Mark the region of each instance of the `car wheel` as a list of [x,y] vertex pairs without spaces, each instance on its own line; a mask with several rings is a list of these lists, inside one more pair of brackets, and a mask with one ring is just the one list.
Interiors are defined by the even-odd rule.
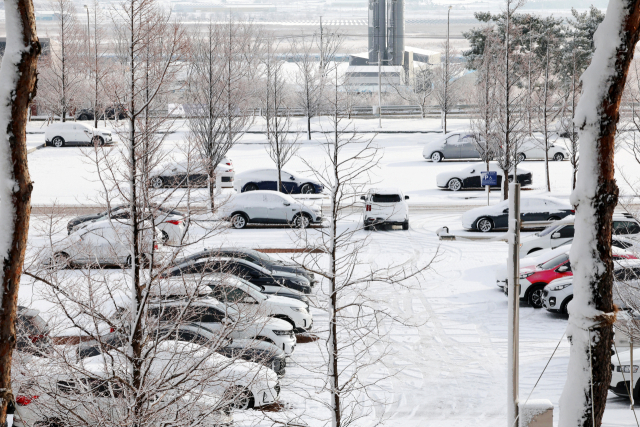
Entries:
[[459,191],[463,186],[461,180],[457,178],[453,178],[448,182],[448,186],[449,190],[454,191]]
[[300,193],[303,194],[311,194],[315,193],[315,190],[312,184],[306,183],[300,189]]
[[68,268],[70,265],[69,255],[63,252],[58,252],[53,255],[51,261],[51,266],[53,266],[63,268]]
[[524,153],[518,153],[517,155],[517,159],[518,163],[522,162],[526,160],[526,157]]
[[258,186],[256,184],[250,183],[245,186],[243,192],[252,191],[256,191],[258,190]]
[[92,143],[95,145],[103,146],[104,144],[104,140],[103,138],[98,136],[94,136],[92,140]]
[[81,114],[78,118],[78,120],[89,120],[89,116],[85,114]]
[[245,227],[247,223],[247,220],[243,214],[237,213],[232,216],[231,221],[233,228],[237,229],[241,229]]
[[477,225],[476,226],[479,231],[484,232],[488,232],[492,230],[493,228],[493,224],[491,220],[487,218],[482,218],[477,221]]
[[253,408],[254,404],[254,399],[251,391],[237,387],[233,387],[228,390],[225,397],[233,402],[230,405],[231,408],[237,410],[245,410]]
[[527,300],[530,306],[537,309],[542,308],[543,304],[542,301],[543,291],[544,285],[534,285],[529,289]]
[[409,221],[405,221],[402,225],[402,229],[406,231],[407,230],[409,230]]
[[158,189],[164,187],[164,179],[161,177],[158,176],[151,178],[150,182],[152,187]]
[[573,296],[571,296],[567,298],[563,302],[561,306],[560,312],[565,315],[568,315],[568,304],[573,298]]
[[52,139],[52,145],[55,147],[59,148],[64,146],[65,144],[64,139],[61,137],[57,136]]
[[304,214],[297,214],[295,218],[293,219],[293,223],[296,228],[308,228],[311,222],[308,216]]
[[560,220],[560,218],[556,216],[551,216],[546,220],[549,221],[556,221]]
[[553,156],[553,160],[556,161],[560,161],[564,160],[564,155],[561,153],[557,153]]
[[432,152],[431,158],[432,162],[436,163],[441,161],[443,159],[443,155],[439,152],[434,152],[433,154]]
[[364,228],[365,231],[370,231],[374,230],[374,226],[370,225],[365,225]]
[[529,255],[533,253],[541,250],[541,248],[534,248],[530,250],[530,251],[526,254]]

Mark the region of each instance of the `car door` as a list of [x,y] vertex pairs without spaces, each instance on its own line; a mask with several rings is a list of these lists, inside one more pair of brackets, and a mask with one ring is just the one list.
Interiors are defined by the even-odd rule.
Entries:
[[282,171],[282,184],[284,192],[288,194],[299,193],[298,184],[295,175],[285,171]]
[[93,137],[93,133],[90,128],[80,124],[75,124],[74,127],[77,130],[73,133],[76,135],[75,139],[78,145],[90,145]]
[[476,148],[473,137],[472,135],[465,135],[461,140],[460,148],[461,152],[461,158],[469,158],[473,159],[480,158],[480,155]]
[[92,263],[101,258],[104,250],[103,244],[105,243],[101,236],[102,233],[100,229],[95,230],[90,230],[82,235],[79,244],[79,246],[73,259],[77,262],[82,263]]
[[266,204],[268,208],[268,214],[269,222],[274,223],[288,223],[288,212],[292,209],[291,204],[278,194],[265,194]]
[[553,249],[560,246],[566,242],[573,239],[574,235],[574,224],[567,224],[567,225],[560,227],[551,233],[550,240],[550,247]]
[[442,149],[444,157],[448,159],[459,159],[461,154],[460,149],[460,134],[454,134],[449,137],[445,141]]
[[254,222],[269,222],[269,215],[268,204],[267,199],[265,194],[253,194],[249,194],[245,197],[249,200],[245,207],[245,211]]
[[[262,178],[257,184],[259,189],[263,190],[267,190],[276,191],[277,189],[278,174],[277,170],[270,169],[259,172]],[[286,174],[283,173],[282,176],[286,178]]]
[[466,175],[463,179],[463,188],[481,188],[481,174],[480,174],[482,167],[473,167]]
[[508,203],[502,203],[496,206],[496,208],[501,210],[491,216],[494,222],[494,226],[497,228],[508,228],[508,218],[509,212]]
[[532,198],[528,198],[524,199],[521,199],[521,216],[523,222],[540,221],[546,221],[549,217],[549,207],[544,200]]

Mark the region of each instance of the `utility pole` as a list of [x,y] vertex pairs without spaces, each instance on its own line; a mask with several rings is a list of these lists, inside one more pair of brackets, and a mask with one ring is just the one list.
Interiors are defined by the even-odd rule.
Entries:
[[[90,51],[91,40],[90,39],[90,25],[89,10],[88,5],[85,4],[84,7],[86,9],[87,17],[87,34],[88,38],[87,45],[87,51],[88,55],[87,59],[89,60],[90,56],[91,56]],[[91,71],[89,68],[89,76],[91,75]]]
[[379,104],[379,108],[378,112],[379,118],[379,128],[382,128],[381,117],[381,81],[382,52],[379,44],[378,53],[378,84],[379,94],[378,98]]
[[629,385],[630,402],[631,410],[634,410],[634,397],[633,395],[635,387],[634,386],[633,374],[634,372],[633,349],[633,334],[631,330],[629,335],[630,351],[630,387]]
[[323,31],[322,20],[322,16],[320,16],[320,68],[322,71],[324,66],[323,59],[324,61],[323,50]]
[[520,183],[514,182],[509,185],[509,233],[508,278],[508,387],[507,427],[517,426],[519,413],[518,407],[519,391],[519,301],[520,295],[519,272],[520,211]]
[[442,113],[443,121],[443,133],[447,134],[447,121],[448,99],[449,70],[449,54],[450,50],[449,43],[449,35],[450,11],[453,6],[449,6],[447,14],[447,35],[446,39],[445,60],[445,70],[443,82],[444,86],[443,109]]

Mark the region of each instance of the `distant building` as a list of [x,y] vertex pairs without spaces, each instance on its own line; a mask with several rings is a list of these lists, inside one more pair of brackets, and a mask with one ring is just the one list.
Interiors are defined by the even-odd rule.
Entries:
[[[361,66],[357,66],[350,65],[345,73],[345,84],[347,91],[364,93],[373,92],[378,92],[379,77],[378,67],[369,65]],[[380,75],[382,92],[388,92],[394,90],[392,86],[402,85],[405,81],[405,71],[403,66],[382,66]]]
[[[39,39],[41,46],[41,58],[44,56],[48,56],[50,53],[50,38],[40,37]],[[4,56],[4,54],[6,47],[6,37],[0,37],[0,56]]]

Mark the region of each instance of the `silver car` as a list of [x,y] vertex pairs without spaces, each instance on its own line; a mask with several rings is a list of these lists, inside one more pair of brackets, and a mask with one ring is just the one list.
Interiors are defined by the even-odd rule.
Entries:
[[468,131],[456,131],[447,133],[432,141],[426,144],[423,150],[423,157],[434,162],[439,162],[444,159],[480,159],[481,157],[476,148],[473,135]]

